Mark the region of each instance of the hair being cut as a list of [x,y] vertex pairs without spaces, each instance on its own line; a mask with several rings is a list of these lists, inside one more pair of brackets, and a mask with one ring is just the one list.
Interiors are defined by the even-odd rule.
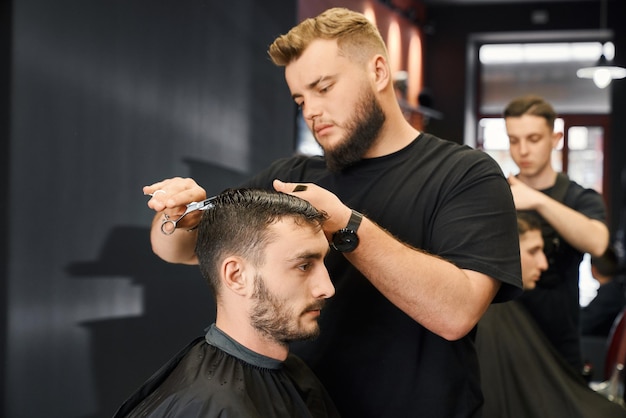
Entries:
[[526,212],[518,211],[517,214],[517,221],[518,231],[519,237],[529,231],[536,230],[541,231],[541,224],[538,218],[530,213]]
[[557,115],[551,104],[541,97],[533,94],[519,97],[513,100],[508,104],[503,113],[503,118],[512,117],[520,117],[524,115],[530,115],[544,118],[551,130],[554,130],[554,123]]
[[387,50],[383,40],[378,30],[364,15],[345,8],[332,8],[315,17],[306,19],[292,29],[286,34],[279,36],[270,46],[268,52],[275,65],[285,66],[294,60],[298,59],[311,42],[318,39],[331,40],[336,40],[340,51],[343,55],[363,63],[375,53],[383,54],[387,59]]
[[299,225],[308,225],[320,231],[328,215],[317,210],[308,202],[295,196],[272,191],[252,189],[227,189],[213,199],[214,206],[203,213],[198,229],[198,237],[195,249],[201,272],[216,297],[219,293],[220,283],[219,268],[223,259],[232,255],[237,255],[249,260],[259,267],[263,264],[265,247],[275,238],[268,227],[283,218],[291,218]]

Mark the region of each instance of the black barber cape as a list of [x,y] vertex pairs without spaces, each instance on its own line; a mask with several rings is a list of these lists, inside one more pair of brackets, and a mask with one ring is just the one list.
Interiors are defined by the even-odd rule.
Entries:
[[626,409],[593,391],[582,378],[560,355],[543,334],[523,305],[516,301],[511,301],[504,303],[492,304],[479,322],[476,338],[476,345],[479,358],[484,397],[483,418],[626,418]]
[[292,354],[283,362],[261,355],[249,350],[226,335],[213,324],[205,336],[194,340],[167,363],[139,388],[119,409],[114,417],[203,417],[238,418],[257,417],[261,418],[282,417],[286,418],[307,417],[340,417],[332,401],[320,382],[306,364],[298,357]]

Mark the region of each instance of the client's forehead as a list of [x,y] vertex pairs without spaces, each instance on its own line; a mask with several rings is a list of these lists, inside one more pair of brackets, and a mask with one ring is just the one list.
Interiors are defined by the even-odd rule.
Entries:
[[282,217],[267,227],[270,235],[270,239],[266,249],[266,254],[270,251],[279,256],[289,257],[304,251],[312,252],[326,252],[328,247],[328,243],[322,230],[318,224],[306,222],[305,220],[292,217]]

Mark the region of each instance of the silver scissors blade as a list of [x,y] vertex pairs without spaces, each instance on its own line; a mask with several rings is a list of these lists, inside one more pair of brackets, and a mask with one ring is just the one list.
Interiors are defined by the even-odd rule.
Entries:
[[187,210],[186,208],[185,214],[198,210],[202,211],[206,210],[211,209],[216,205],[212,202],[216,199],[217,196],[213,196],[211,197],[199,202],[192,202],[187,205]]

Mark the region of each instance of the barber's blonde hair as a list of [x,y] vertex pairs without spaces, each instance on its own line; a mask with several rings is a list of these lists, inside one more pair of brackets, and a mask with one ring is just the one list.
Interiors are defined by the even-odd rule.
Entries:
[[273,62],[278,66],[285,66],[294,60],[298,59],[311,42],[318,39],[331,40],[336,40],[341,54],[358,62],[364,62],[375,54],[380,54],[387,58],[387,50],[384,42],[377,28],[362,14],[343,8],[331,8],[316,17],[306,19],[292,29],[286,34],[279,36],[270,46],[268,52]]

